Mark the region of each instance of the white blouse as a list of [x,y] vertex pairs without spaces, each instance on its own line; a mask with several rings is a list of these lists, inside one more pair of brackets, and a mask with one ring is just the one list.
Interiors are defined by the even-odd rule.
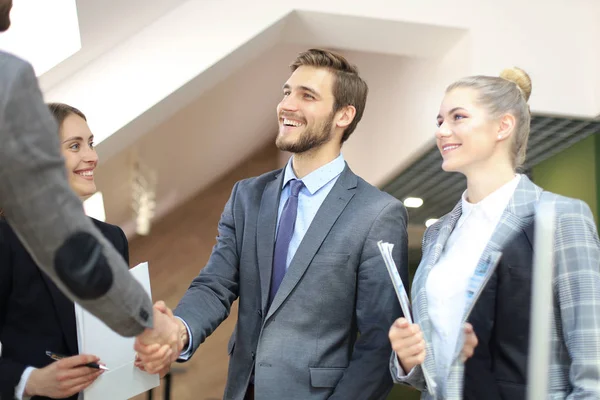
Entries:
[[490,239],[520,180],[521,176],[517,175],[512,180],[501,187],[476,204],[469,203],[466,198],[466,190],[462,196],[462,214],[447,241],[438,262],[432,267],[426,282],[426,292],[428,303],[428,311],[432,326],[432,345],[435,356],[437,382],[444,391],[446,382],[462,324],[461,323],[466,306],[466,295],[468,283],[475,270],[481,256]]

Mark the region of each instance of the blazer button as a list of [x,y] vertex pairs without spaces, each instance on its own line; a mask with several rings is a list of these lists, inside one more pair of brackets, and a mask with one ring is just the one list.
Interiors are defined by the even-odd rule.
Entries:
[[260,309],[258,309],[257,312],[260,317],[262,317],[262,310]]
[[255,360],[255,352],[251,352],[252,361],[253,360]]

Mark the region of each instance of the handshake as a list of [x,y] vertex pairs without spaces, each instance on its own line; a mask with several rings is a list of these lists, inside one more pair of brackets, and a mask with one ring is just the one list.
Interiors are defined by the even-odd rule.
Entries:
[[158,301],[153,307],[154,325],[153,329],[147,329],[140,335],[136,338],[134,347],[136,354],[135,366],[142,370],[152,374],[158,373],[161,378],[168,372],[172,363],[176,361],[184,347],[188,345],[189,341],[187,329],[181,320],[174,317],[172,310],[168,308],[163,301]]

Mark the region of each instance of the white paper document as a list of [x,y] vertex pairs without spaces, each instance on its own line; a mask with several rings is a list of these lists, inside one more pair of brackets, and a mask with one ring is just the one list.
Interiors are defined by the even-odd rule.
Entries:
[[[159,378],[158,374],[151,375],[138,369],[134,365],[135,354],[134,345],[135,338],[123,337],[114,332],[101,321],[75,303],[75,309],[77,325],[77,332],[80,354],[91,354],[99,357],[101,362],[110,369],[102,374],[94,383],[84,390],[84,400],[125,400],[147,391],[159,385]],[[147,263],[143,263],[130,270],[134,278],[140,282],[150,297],[151,293],[149,274]]]
[[410,301],[404,285],[392,256],[392,252],[394,245],[380,240],[377,244],[381,253],[393,284],[400,304],[405,318],[412,324],[413,322]]
[[[412,325],[413,321],[410,301],[394,260],[393,259],[392,252],[394,244],[381,241],[377,243],[395,290],[402,310],[405,317]],[[431,379],[430,374],[423,364],[422,367],[422,371],[428,387],[434,390],[437,385],[433,379]]]

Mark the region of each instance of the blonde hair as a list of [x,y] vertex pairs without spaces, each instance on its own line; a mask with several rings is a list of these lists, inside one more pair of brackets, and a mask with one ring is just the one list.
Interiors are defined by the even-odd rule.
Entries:
[[503,70],[499,77],[485,76],[472,76],[460,79],[447,87],[447,93],[457,88],[470,88],[478,91],[478,103],[486,107],[493,118],[498,118],[504,114],[511,113],[516,119],[516,124],[512,146],[512,155],[513,166],[517,169],[521,167],[525,161],[527,145],[530,129],[531,114],[528,102],[532,89],[531,79],[525,71],[516,67]]

